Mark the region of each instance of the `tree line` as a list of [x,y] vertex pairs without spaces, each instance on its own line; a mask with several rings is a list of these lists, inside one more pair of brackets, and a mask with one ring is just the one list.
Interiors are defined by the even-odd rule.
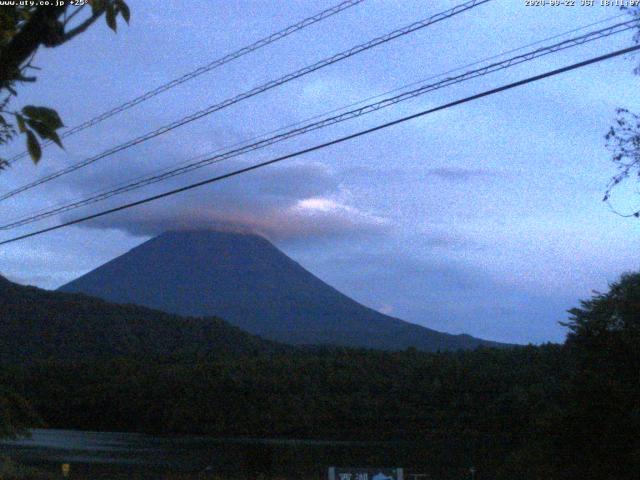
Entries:
[[[399,352],[322,348],[220,354],[216,356],[146,361],[140,358],[82,361],[42,361],[27,365],[6,366],[0,375],[3,432],[15,432],[19,425],[168,434],[204,434],[214,436],[313,438],[344,440],[395,440],[420,445],[432,474],[445,478],[472,465],[495,478],[632,479],[640,466],[640,292],[640,274],[625,275],[604,294],[597,294],[572,311],[566,325],[569,331],[565,344],[454,352],[424,353],[411,349]],[[7,424],[7,411],[22,412]]]

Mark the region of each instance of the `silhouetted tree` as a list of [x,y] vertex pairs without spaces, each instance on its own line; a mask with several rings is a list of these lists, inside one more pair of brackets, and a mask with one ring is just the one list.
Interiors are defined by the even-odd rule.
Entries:
[[560,430],[559,459],[558,469],[565,478],[600,479],[636,479],[640,468],[640,353],[640,273],[624,274],[620,280],[612,284],[607,293],[597,293],[589,300],[581,302],[581,307],[570,310],[571,317],[565,325],[570,329],[566,345],[575,361],[577,370],[569,389],[569,394],[564,417]]
[[11,390],[0,386],[0,438],[10,437],[14,437],[25,432],[26,428],[38,425],[40,421],[28,402],[22,397]]
[[[605,137],[607,146],[612,153],[612,160],[619,171],[612,178],[605,192],[604,201],[609,202],[613,189],[625,180],[635,177],[640,179],[640,115],[634,113],[625,108],[618,108],[617,113],[617,118]],[[640,209],[635,209],[627,213],[617,212],[623,216],[640,218]],[[622,7],[640,21],[640,7],[633,9]],[[635,43],[640,43],[640,27],[634,38]],[[634,73],[640,75],[640,66],[635,68]]]
[[[107,25],[115,32],[117,27],[116,19],[119,14],[128,23],[130,14],[127,4],[122,0],[92,0],[88,2],[75,2],[81,6],[73,5],[69,0],[60,5],[32,5],[40,2],[17,2],[13,5],[5,5],[0,8],[0,144],[5,144],[19,134],[25,134],[29,153],[33,161],[37,162],[41,156],[40,139],[50,140],[62,147],[57,131],[63,124],[56,111],[45,107],[28,105],[19,110],[9,109],[10,102],[17,94],[18,85],[25,82],[34,82],[37,78],[31,73],[37,68],[31,63],[37,51],[41,46],[49,48],[57,47],[66,43],[85,31],[101,16],[105,15]],[[87,5],[91,5],[87,15],[82,19],[82,12]],[[0,168],[6,167],[7,161],[0,157]]]

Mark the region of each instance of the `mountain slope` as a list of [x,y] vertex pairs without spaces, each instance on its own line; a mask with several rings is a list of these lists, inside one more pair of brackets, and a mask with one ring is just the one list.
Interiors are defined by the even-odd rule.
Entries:
[[177,357],[205,356],[210,357],[221,354],[249,354],[261,351],[283,350],[287,348],[248,334],[216,318],[186,318],[132,305],[117,305],[83,295],[49,291],[15,284],[0,276],[0,363],[23,363],[36,360],[80,360],[105,359],[120,356],[150,359],[156,357],[170,355]]
[[256,235],[210,231],[169,232],[152,239],[62,287],[63,292],[81,292],[115,302],[138,304],[181,315],[202,316],[216,315],[249,332],[269,339],[292,344],[326,344],[385,349],[401,349],[413,347],[428,351],[472,348],[482,345],[497,345],[465,335],[448,335],[381,314],[354,301],[323,282],[284,254],[265,239]]

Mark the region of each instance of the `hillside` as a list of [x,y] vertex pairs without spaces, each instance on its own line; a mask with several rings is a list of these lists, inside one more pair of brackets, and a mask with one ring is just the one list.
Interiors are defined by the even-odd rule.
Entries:
[[192,231],[188,232],[169,232],[148,241],[62,287],[62,291],[84,293],[114,302],[138,304],[176,314],[192,316],[218,316],[251,333],[276,341],[292,344],[324,344],[393,350],[414,347],[426,351],[468,349],[482,345],[494,347],[498,344],[463,335],[452,335],[439,332],[379,313],[356,302],[325,283],[283,253],[264,238],[256,235],[211,231]]
[[282,350],[286,348],[248,334],[216,318],[186,318],[132,305],[117,305],[83,295],[49,291],[15,284],[0,276],[0,363],[21,363],[44,359],[67,360],[81,360],[104,359],[120,356],[142,359],[151,359],[157,356],[190,357],[197,356],[212,357],[218,354],[238,354]]

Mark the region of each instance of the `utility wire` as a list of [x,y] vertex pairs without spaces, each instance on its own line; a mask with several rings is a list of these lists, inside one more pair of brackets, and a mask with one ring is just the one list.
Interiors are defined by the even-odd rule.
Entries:
[[[184,165],[204,159],[213,154],[242,145],[248,145],[252,142],[305,123],[364,103],[368,101],[418,85],[430,80],[463,70],[467,68],[493,60],[515,52],[589,28],[628,15],[623,13],[567,31],[488,57],[455,68],[442,73],[430,76],[421,80],[374,95],[341,107],[336,108],[267,132],[233,144],[218,148],[191,158],[172,166],[157,170],[153,175],[159,175]],[[49,206],[32,212],[28,218],[18,214],[7,220],[7,224],[0,226],[4,230],[30,223],[22,220],[37,220],[51,216],[47,213],[58,213],[68,211],[69,207],[76,203],[66,205],[59,201],[53,208]],[[92,192],[90,197],[85,199],[82,206],[90,200],[119,189],[139,180],[145,180],[150,174],[144,174],[119,183],[108,188]],[[46,215],[40,216],[43,211]]]
[[[214,149],[183,161],[175,165],[156,170],[153,174],[159,174],[204,158],[219,152],[242,145],[246,145],[275,133],[282,132],[305,123],[364,103],[400,91],[405,90],[416,85],[422,84],[427,81],[469,68],[539,44],[565,36],[627,15],[625,12],[596,22],[567,31],[488,57],[464,65],[402,86],[373,95],[349,104],[320,113],[281,127],[274,129],[235,143]],[[89,195],[95,195],[108,192],[126,185],[130,182],[146,178],[150,174],[143,174],[112,186],[95,191]],[[52,207],[45,207],[35,211],[30,215],[35,215],[46,211]],[[12,222],[22,217],[18,215],[7,220]],[[58,202],[55,207],[64,206],[63,202]]]
[[279,157],[194,183],[175,189],[122,205],[60,224],[1,241],[0,246],[80,223],[167,197],[268,166],[292,158],[316,151],[403,123],[433,113],[531,83],[616,57],[640,50],[640,45],[636,45],[547,72],[489,90],[407,116],[361,131]]
[[[634,28],[638,25],[638,21],[633,20],[593,32],[543,48],[454,77],[435,84],[425,85],[412,91],[333,117],[261,141],[238,149],[177,168],[168,168],[155,175],[149,176],[143,176],[111,189],[101,191],[93,196],[65,205],[60,205],[52,209],[43,209],[19,220],[12,220],[8,223],[0,226],[0,229],[6,230],[34,222],[64,212],[87,205],[151,184],[215,163],[261,148],[274,144],[292,137],[366,114],[421,95],[440,88],[500,70],[552,53]],[[195,158],[203,158],[206,154]]]
[[[255,141],[276,133],[286,131],[286,130],[340,111],[345,110],[375,99],[422,84],[427,81],[445,76],[504,56],[513,53],[593,27],[623,17],[627,17],[627,13],[622,13],[601,20],[547,37],[498,54],[483,58],[467,64],[422,79],[387,91],[376,94],[346,105],[329,110],[278,128],[267,131],[244,140],[239,141],[229,145],[222,146],[183,161],[171,166],[156,170],[154,174],[158,175],[173,169],[205,158],[211,155],[225,150],[243,145],[247,145]],[[109,192],[115,189],[125,186],[130,182],[147,178],[150,174],[143,174],[111,186],[92,192],[92,196]],[[49,211],[51,206],[32,211],[32,216]],[[15,215],[6,221],[11,222],[17,221],[24,217],[20,215]],[[66,205],[62,202],[57,202],[54,208]]]
[[351,57],[357,54],[411,33],[469,10],[493,0],[470,0],[453,8],[389,33],[320,61],[248,91],[208,107],[122,144],[30,183],[8,192],[0,196],[0,201],[5,200],[18,194],[89,165],[99,160],[166,133],[222,109],[325,67]]
[[[142,94],[126,102],[63,132],[60,137],[65,138],[91,127],[111,117],[129,109],[166,91],[213,70],[223,65],[270,44],[274,43],[294,33],[365,1],[363,0],[348,0],[298,22],[246,46],[224,56],[181,76]],[[8,160],[9,164],[27,156],[29,152],[25,151],[14,156]],[[42,148],[52,145],[52,140],[42,143]]]
[[425,94],[429,92],[502,70],[560,51],[600,39],[635,28],[640,24],[640,20],[631,20],[544,47],[452,77],[447,78],[439,82],[423,85],[416,89],[334,116],[326,118],[230,151],[136,180],[122,186],[61,206],[47,210],[42,213],[38,212],[26,217],[0,226],[0,230],[7,230],[28,224],[65,212],[88,205],[152,184],[216,163],[259,149],[275,144],[290,138],[368,114]]

